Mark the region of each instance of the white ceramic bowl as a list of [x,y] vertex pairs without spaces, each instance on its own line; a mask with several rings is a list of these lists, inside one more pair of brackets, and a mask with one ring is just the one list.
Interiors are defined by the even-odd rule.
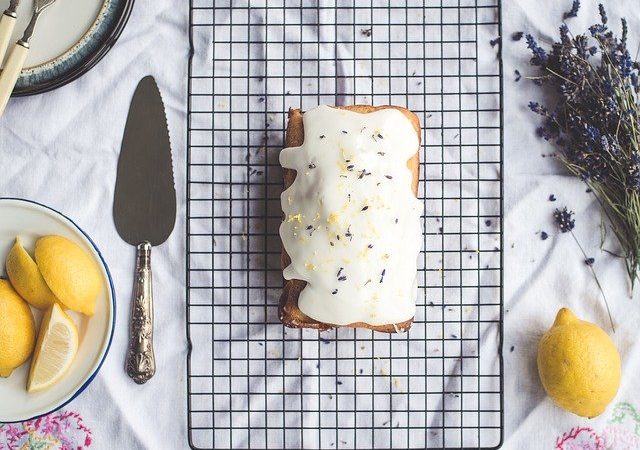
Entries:
[[[109,349],[113,335],[115,316],[115,298],[113,286],[108,268],[98,249],[88,236],[72,221],[60,213],[43,205],[30,201],[19,199],[0,198],[0,271],[5,277],[4,262],[16,236],[20,235],[25,246],[31,254],[36,240],[41,236],[54,234],[63,236],[78,244],[92,256],[100,269],[103,280],[103,289],[98,298],[95,315],[91,318],[70,312],[71,316],[78,328],[80,341],[78,353],[69,371],[63,379],[48,390],[32,394],[26,392],[26,383],[30,361],[14,371],[8,379],[0,378],[0,422],[15,422],[28,420],[55,411],[78,396],[93,380],[104,360]],[[37,327],[42,315],[40,311],[33,309]]]

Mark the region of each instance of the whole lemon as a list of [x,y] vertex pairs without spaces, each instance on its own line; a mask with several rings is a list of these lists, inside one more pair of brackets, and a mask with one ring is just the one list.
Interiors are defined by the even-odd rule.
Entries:
[[0,279],[0,377],[9,377],[14,369],[22,365],[31,355],[34,349],[35,341],[35,325],[32,313],[28,305],[15,291],[9,281]]
[[102,278],[95,261],[77,244],[63,237],[54,235],[41,237],[36,243],[35,250],[35,260],[44,280],[55,296],[64,307],[90,316],[94,315],[97,297],[102,287]]
[[552,326],[542,338],[539,344],[537,360],[539,374],[545,390],[557,405],[577,415],[590,418],[600,415],[615,396],[620,385],[621,369],[620,356],[613,342],[607,334],[596,325],[579,319],[567,308],[560,309]]
[[14,245],[8,255],[6,261],[6,271],[13,287],[18,293],[22,297],[30,304],[36,308],[41,309],[45,309],[57,301],[57,300],[44,280],[36,263],[22,245],[21,239],[17,237]]

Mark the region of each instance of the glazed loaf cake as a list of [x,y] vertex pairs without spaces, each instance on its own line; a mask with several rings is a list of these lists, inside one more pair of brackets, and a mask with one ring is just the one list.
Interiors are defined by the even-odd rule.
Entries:
[[421,244],[420,216],[423,209],[417,198],[419,170],[420,124],[415,114],[402,107],[353,105],[342,107],[320,106],[304,113],[298,109],[290,110],[286,138],[287,147],[279,154],[284,173],[284,190],[281,201],[284,218],[279,230],[283,245],[282,262],[285,285],[280,300],[280,319],[286,326],[324,330],[342,326],[393,333],[409,330],[413,321],[417,291],[417,259]]

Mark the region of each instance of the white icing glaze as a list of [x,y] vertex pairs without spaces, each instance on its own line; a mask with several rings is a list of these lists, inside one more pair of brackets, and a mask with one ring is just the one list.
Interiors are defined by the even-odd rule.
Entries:
[[414,317],[417,291],[417,259],[421,245],[421,229],[420,218],[422,207],[412,190],[413,175],[406,164],[419,148],[419,140],[411,121],[397,109],[385,109],[365,114],[320,105],[304,114],[304,145],[285,149],[280,154],[281,166],[298,171],[294,183],[282,193],[281,202],[285,217],[280,227],[280,235],[285,249],[291,258],[291,264],[283,270],[285,280],[298,279],[308,282],[298,298],[298,309],[313,319],[335,325],[363,322],[373,326],[403,322]]

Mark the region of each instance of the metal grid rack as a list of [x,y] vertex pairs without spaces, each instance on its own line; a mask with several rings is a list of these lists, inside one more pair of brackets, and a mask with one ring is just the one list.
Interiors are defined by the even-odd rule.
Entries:
[[[502,101],[500,47],[494,40],[500,33],[500,0],[254,0],[191,0],[191,42],[193,51],[189,74],[187,265],[187,332],[191,347],[188,364],[188,426],[192,448],[493,448],[501,445],[503,428],[502,305]],[[347,328],[324,333],[285,329],[278,321],[277,305],[281,287],[279,224],[282,176],[277,157],[283,145],[287,108],[356,103],[405,105],[419,116],[424,127],[420,195],[424,202],[424,245],[420,260],[418,310],[411,331],[397,336]]]

